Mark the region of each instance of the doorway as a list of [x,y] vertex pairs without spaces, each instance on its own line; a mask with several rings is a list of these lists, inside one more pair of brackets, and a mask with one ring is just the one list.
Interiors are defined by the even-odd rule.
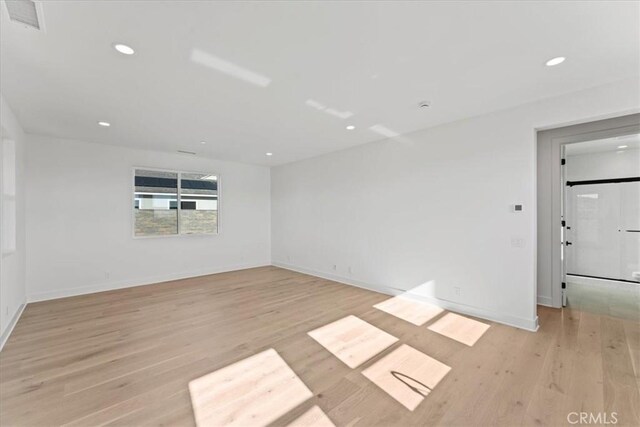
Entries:
[[565,170],[564,201],[565,237],[566,305],[573,308],[624,318],[633,318],[640,310],[640,133],[565,145]]
[[640,115],[637,114],[538,132],[538,240],[537,263],[538,304],[555,307],[568,306],[612,315],[637,317],[640,310],[640,216]]

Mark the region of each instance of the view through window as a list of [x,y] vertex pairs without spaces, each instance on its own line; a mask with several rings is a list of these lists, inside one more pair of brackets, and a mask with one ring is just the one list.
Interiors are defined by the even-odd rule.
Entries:
[[183,172],[175,172],[145,169],[135,169],[134,205],[135,223],[135,236],[157,236],[183,234],[215,234],[218,230],[218,176],[214,174]]

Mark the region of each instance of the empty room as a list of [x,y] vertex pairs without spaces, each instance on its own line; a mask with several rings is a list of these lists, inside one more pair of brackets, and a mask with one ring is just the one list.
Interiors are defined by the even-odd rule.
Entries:
[[335,426],[339,427],[640,425],[640,1],[192,1],[188,0],[72,1],[0,0],[0,426]]

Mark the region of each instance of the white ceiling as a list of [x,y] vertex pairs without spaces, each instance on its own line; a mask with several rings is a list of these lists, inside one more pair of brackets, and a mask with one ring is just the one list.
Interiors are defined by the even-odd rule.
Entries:
[[[46,32],[38,32],[8,21],[6,6],[2,6],[0,89],[27,132],[126,146],[171,151],[196,151],[198,155],[269,165],[280,164],[376,140],[391,132],[404,133],[455,120],[627,78],[638,78],[640,59],[639,2],[312,2],[58,1],[43,3]],[[231,63],[246,71],[242,80],[216,70]],[[134,56],[123,56],[111,48],[114,42],[126,43],[137,49]],[[550,68],[543,65],[547,58],[567,56],[565,64]],[[110,129],[96,126],[98,119],[112,122]],[[431,101],[430,109],[418,109],[418,102]],[[344,128],[351,123],[358,128],[350,132]]]
[[632,134],[628,135],[602,139],[594,140],[583,142],[567,144],[565,150],[565,154],[571,156],[576,155],[611,151],[634,150],[640,149],[640,134]]

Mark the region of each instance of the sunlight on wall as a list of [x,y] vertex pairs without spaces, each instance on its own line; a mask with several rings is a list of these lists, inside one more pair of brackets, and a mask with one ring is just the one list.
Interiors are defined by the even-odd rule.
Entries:
[[307,334],[315,340],[344,363],[351,368],[355,368],[379,353],[397,341],[397,338],[354,316],[351,315],[312,331]]
[[465,344],[472,347],[484,333],[489,329],[490,325],[465,317],[450,312],[429,326],[428,329],[435,332]]
[[418,326],[423,325],[444,311],[443,309],[434,305],[413,299],[408,295],[404,294],[389,299],[375,305],[373,307]]
[[269,349],[189,382],[189,389],[196,422],[198,426],[248,426],[265,426],[313,396],[312,393],[274,349]]
[[366,369],[361,372],[366,377],[412,412],[436,386],[452,368],[405,344],[401,346]]
[[436,280],[430,280],[412,288],[404,292],[402,295],[412,298],[430,298],[436,296]]

